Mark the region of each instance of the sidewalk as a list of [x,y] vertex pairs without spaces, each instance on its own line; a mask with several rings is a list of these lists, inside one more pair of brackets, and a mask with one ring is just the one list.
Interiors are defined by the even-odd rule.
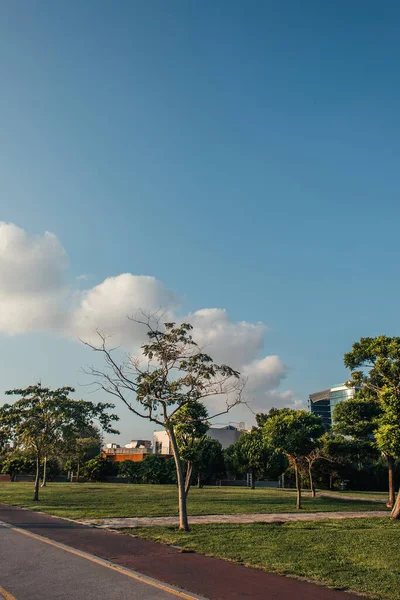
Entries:
[[[348,511],[296,513],[261,513],[217,515],[208,515],[190,516],[190,523],[195,524],[226,523],[252,523],[261,522],[270,523],[304,521],[317,521],[331,519],[360,518],[385,517],[390,517],[390,510],[383,511]],[[153,526],[172,526],[180,524],[177,516],[171,516],[167,517],[150,517],[94,519],[79,520],[79,524],[90,525],[102,528],[120,529]]]
[[175,547],[163,545],[114,532],[87,526],[62,519],[9,506],[0,504],[0,521],[7,523],[109,561],[211,600],[292,600],[295,596],[296,600],[359,600],[359,596],[327,588],[291,578],[283,577],[222,560],[192,553],[185,553]]

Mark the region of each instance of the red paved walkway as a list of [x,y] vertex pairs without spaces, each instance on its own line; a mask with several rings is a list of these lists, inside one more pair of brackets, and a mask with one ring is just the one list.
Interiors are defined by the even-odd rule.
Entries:
[[0,504],[0,520],[18,527],[108,560],[123,566],[213,600],[294,600],[359,600],[358,596],[327,588],[245,567],[218,559],[191,553],[181,553],[179,549],[117,533],[89,527],[53,517]]

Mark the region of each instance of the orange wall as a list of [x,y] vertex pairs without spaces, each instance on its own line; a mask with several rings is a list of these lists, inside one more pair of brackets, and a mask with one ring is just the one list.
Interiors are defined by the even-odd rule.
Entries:
[[104,453],[103,451],[102,456],[106,458],[107,458],[113,462],[122,462],[128,460],[130,460],[134,462],[139,462],[143,460],[144,453],[134,453],[130,454],[126,453],[122,454],[112,454]]

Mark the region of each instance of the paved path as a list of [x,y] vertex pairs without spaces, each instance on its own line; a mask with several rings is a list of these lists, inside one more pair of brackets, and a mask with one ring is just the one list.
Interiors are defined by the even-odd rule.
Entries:
[[[49,545],[47,538],[27,536],[24,532],[0,524],[0,598],[7,600],[158,600],[175,600],[180,597],[176,590],[168,591],[161,582],[149,582],[129,576],[122,570],[113,569],[106,561],[97,560],[93,555],[78,554],[72,548]],[[200,597],[185,594],[187,600]]]
[[[35,576],[35,559],[36,548],[30,548],[29,533],[47,539],[40,544],[61,543],[69,548],[63,552],[77,551],[90,554],[104,561],[110,561],[114,564],[185,590],[189,594],[213,600],[321,600],[359,600],[359,596],[318,586],[304,581],[279,576],[218,559],[191,553],[181,552],[178,548],[159,544],[131,536],[82,525],[69,521],[0,504],[0,520],[22,530],[26,534],[13,531],[24,540],[21,547],[13,551],[14,538],[3,544],[1,554],[0,585],[5,587],[3,581],[6,574],[8,590],[18,600],[52,600],[81,599],[79,592],[80,586],[86,586],[85,600],[106,598],[97,585],[98,572],[93,573],[90,559],[79,564],[77,573],[66,566],[49,562],[39,582],[34,579],[40,594],[34,595],[31,591],[35,587],[26,579],[19,587],[19,579],[25,577],[23,571],[32,563],[31,577]],[[108,599],[125,599],[124,592],[113,594],[111,585],[106,588]],[[11,553],[13,557],[13,566],[5,574],[2,561]],[[133,579],[130,599],[147,598],[136,593]],[[161,590],[156,589],[156,599],[164,600]],[[47,576],[54,584],[45,589]],[[108,577],[113,575],[112,570],[107,569]],[[123,585],[118,578],[117,586]],[[56,548],[49,546],[54,553]]]
[[[262,522],[271,523],[291,521],[317,521],[331,519],[360,518],[383,517],[390,517],[390,511],[359,511],[355,512],[345,511],[326,512],[272,513],[235,514],[223,515],[210,515],[190,516],[190,523],[195,524],[226,523],[249,523]],[[151,526],[173,526],[179,523],[177,515],[167,517],[151,517],[92,519],[83,520],[79,522],[86,525],[93,525],[97,527],[104,528],[118,529]]]

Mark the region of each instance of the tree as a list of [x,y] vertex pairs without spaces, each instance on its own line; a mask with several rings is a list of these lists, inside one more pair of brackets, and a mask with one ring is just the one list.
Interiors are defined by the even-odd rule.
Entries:
[[1,473],[9,475],[12,482],[16,481],[17,476],[20,472],[25,471],[33,472],[35,465],[35,461],[28,457],[20,453],[13,453],[2,461],[1,468]]
[[393,508],[391,516],[392,519],[400,519],[400,491],[398,492],[396,503],[390,504],[392,497],[394,502],[394,479],[393,474],[394,460],[400,458],[400,405],[398,396],[388,387],[384,386],[379,395],[382,408],[382,413],[377,421],[377,428],[375,432],[376,444],[384,456],[391,457],[392,461],[389,465],[389,489],[392,490],[389,505]]
[[124,477],[128,479],[129,483],[136,484],[142,483],[142,461],[125,460],[118,464],[118,476]]
[[278,409],[273,407],[266,413],[262,412],[258,413],[255,416],[256,422],[258,427],[263,427],[267,420],[277,414],[279,414],[282,409]]
[[118,433],[111,424],[119,418],[107,412],[115,406],[108,403],[94,403],[87,401],[70,399],[69,394],[75,390],[70,387],[64,387],[53,390],[38,384],[24,389],[7,390],[6,395],[15,395],[21,397],[13,404],[5,404],[0,409],[0,420],[1,428],[6,432],[8,439],[16,441],[21,448],[34,454],[36,463],[36,469],[33,501],[39,501],[39,490],[41,461],[47,458],[50,451],[58,441],[73,427],[92,425],[95,418],[106,432]]
[[283,409],[267,420],[263,427],[263,434],[268,445],[272,448],[277,449],[286,454],[295,471],[297,495],[297,509],[301,509],[301,479],[300,472],[301,460],[312,452],[316,447],[316,441],[320,438],[324,431],[321,419],[317,416],[304,410]]
[[[344,355],[344,365],[351,370],[351,384],[360,387],[370,400],[379,403],[382,413],[374,433],[377,439],[383,442],[380,448],[387,461],[389,482],[389,495],[388,506],[393,507],[395,494],[393,471],[396,455],[389,452],[390,443],[386,436],[400,426],[400,337],[390,337],[384,335],[373,338],[369,337],[361,338],[359,342],[354,343],[351,351]],[[379,426],[384,426],[386,433],[379,434]]]
[[176,416],[179,410],[196,402],[202,403],[207,397],[224,396],[226,400],[225,408],[217,413],[214,417],[227,412],[234,406],[241,402],[241,395],[244,384],[238,372],[226,365],[217,365],[210,356],[204,353],[194,341],[191,334],[192,326],[186,322],[179,325],[168,322],[162,327],[157,316],[144,316],[144,320],[129,319],[144,326],[147,330],[148,342],[141,347],[141,356],[137,357],[127,356],[125,360],[118,360],[114,350],[107,347],[107,336],[98,331],[99,346],[84,342],[91,350],[102,353],[106,364],[105,372],[93,367],[88,370],[102,390],[119,399],[136,415],[165,428],[170,441],[177,474],[180,529],[189,530],[186,504],[185,477],[182,458],[176,435]]
[[85,478],[86,478],[90,481],[103,481],[109,476],[115,475],[117,472],[117,465],[108,459],[100,456],[98,456],[92,459],[91,459],[85,463],[82,467],[82,472]]
[[197,451],[194,464],[194,468],[197,473],[197,482],[198,488],[202,488],[202,479],[221,479],[225,473],[225,468],[224,455],[221,444],[218,440],[212,439],[206,436],[198,445]]
[[258,475],[264,475],[274,450],[266,444],[261,430],[255,427],[253,430],[242,434],[233,446],[234,450],[233,457],[233,463],[236,470],[241,473],[252,473],[252,489],[255,489],[255,480]]
[[80,470],[81,465],[91,459],[99,455],[103,438],[101,430],[97,426],[89,425],[84,428],[71,427],[66,431],[58,448],[59,454],[63,456],[65,460],[65,466],[71,474],[71,481],[73,472],[75,472],[77,480],[79,480]]
[[176,411],[173,420],[177,442],[181,457],[186,465],[185,484],[184,490],[186,498],[190,489],[193,467],[200,452],[202,443],[209,428],[208,416],[208,412],[204,404],[196,400],[184,405]]

